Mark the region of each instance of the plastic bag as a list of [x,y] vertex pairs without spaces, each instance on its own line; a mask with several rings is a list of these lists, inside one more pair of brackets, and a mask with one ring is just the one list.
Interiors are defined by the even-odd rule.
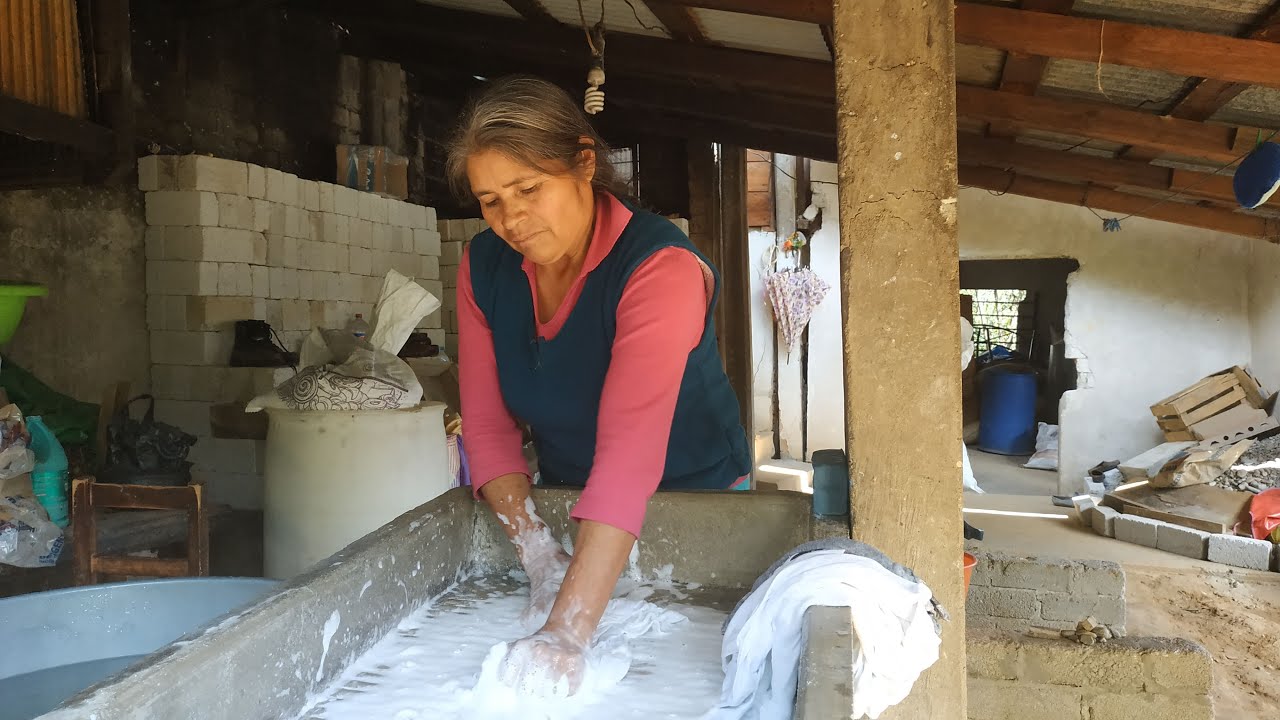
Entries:
[[1058,470],[1058,458],[1059,426],[1042,422],[1038,424],[1035,452],[1023,466],[1030,469],[1053,470]]
[[16,405],[10,404],[0,408],[0,480],[6,480],[17,477],[31,471],[35,464],[35,454],[29,449],[31,442],[30,435],[26,427],[22,413]]
[[0,563],[29,568],[50,567],[56,564],[64,544],[63,532],[50,520],[42,507],[33,499],[22,497],[1,497],[0,502]]

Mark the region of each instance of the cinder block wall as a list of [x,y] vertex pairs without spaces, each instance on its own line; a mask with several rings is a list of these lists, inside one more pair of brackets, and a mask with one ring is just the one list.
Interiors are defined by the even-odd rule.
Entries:
[[444,318],[444,328],[447,334],[445,346],[450,354],[456,358],[458,350],[457,294],[457,277],[463,250],[473,237],[488,228],[487,222],[480,218],[443,220],[439,224],[441,239],[440,270],[444,288],[443,304]]
[[1186,640],[1159,638],[1128,638],[1088,647],[1064,640],[1043,640],[1024,637],[1010,631],[970,626],[967,637],[968,687],[968,717],[972,720],[1133,720],[1141,718],[1164,718],[1182,720],[1212,720],[1213,712],[1209,694],[1212,682],[1211,657],[1202,647]]
[[1090,616],[1105,624],[1121,629],[1125,626],[1125,576],[1121,566],[1113,562],[1021,557],[1007,555],[974,553],[978,558],[967,599],[966,617],[981,624],[1003,628],[1023,628],[1034,626],[1058,629],[1074,628],[1077,622]]
[[[276,170],[210,156],[146,156],[139,161],[139,185],[146,194],[147,322],[150,333],[151,375],[159,419],[175,424],[201,438],[191,453],[197,475],[207,482],[213,501],[249,508],[261,507],[260,449],[254,441],[211,438],[208,413],[213,403],[244,401],[271,386],[271,371],[228,367],[236,320],[265,319],[277,332],[288,349],[296,351],[313,327],[340,328],[359,312],[370,320],[385,274],[392,269],[417,280],[436,297],[445,297],[440,265],[441,243],[434,209],[326,183],[304,180]],[[446,344],[442,311],[420,323],[437,344]]]

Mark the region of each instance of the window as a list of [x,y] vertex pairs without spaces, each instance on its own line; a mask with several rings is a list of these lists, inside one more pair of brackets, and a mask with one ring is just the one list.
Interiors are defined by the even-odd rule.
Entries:
[[973,296],[973,316],[975,351],[980,358],[996,346],[1002,346],[1010,350],[1026,354],[1030,351],[1031,341],[1030,333],[1034,333],[1035,321],[1034,302],[1029,303],[1027,290],[1013,289],[964,289],[961,293]]
[[620,183],[625,187],[632,197],[639,197],[638,146],[631,146],[612,149],[609,154],[609,161],[614,167]]

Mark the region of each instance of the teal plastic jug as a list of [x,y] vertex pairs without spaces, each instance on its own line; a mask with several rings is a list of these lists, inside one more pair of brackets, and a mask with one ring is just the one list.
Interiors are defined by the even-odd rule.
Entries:
[[39,503],[44,507],[52,522],[64,528],[69,524],[68,507],[68,462],[65,452],[53,433],[43,422],[40,416],[27,417],[27,429],[31,436],[31,447],[36,459],[35,466],[31,474],[33,489]]

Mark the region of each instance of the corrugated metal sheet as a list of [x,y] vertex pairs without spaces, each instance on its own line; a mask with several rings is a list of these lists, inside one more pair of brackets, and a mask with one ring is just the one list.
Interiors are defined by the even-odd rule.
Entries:
[[519,13],[503,0],[420,0],[425,4],[466,11],[516,18],[521,17]]
[[602,8],[607,31],[666,37],[667,33],[665,28],[641,0],[631,0],[630,6],[623,0],[581,0],[581,14],[578,0],[539,0],[540,4],[544,7],[560,22],[576,27],[581,27],[583,15],[588,26],[593,26],[601,17]]
[[1105,102],[1157,112],[1164,111],[1176,100],[1186,83],[1187,78],[1162,72],[1102,63],[1100,77],[1097,64],[1057,59],[1049,62],[1041,82],[1042,93],[1050,96]]
[[1253,126],[1273,129],[1280,128],[1280,90],[1254,86],[1242,93],[1214,116],[1213,120],[1227,123]]
[[958,81],[967,84],[993,87],[998,83],[1003,69],[1005,52],[999,50],[972,45],[956,44],[956,76]]
[[710,40],[726,46],[828,61],[832,59],[818,25],[786,20],[697,8],[692,11]]
[[0,0],[0,93],[71,116],[84,118],[87,113],[75,0]]
[[1078,0],[1074,5],[1073,14],[1077,15],[1229,35],[1239,35],[1268,8],[1271,0]]

